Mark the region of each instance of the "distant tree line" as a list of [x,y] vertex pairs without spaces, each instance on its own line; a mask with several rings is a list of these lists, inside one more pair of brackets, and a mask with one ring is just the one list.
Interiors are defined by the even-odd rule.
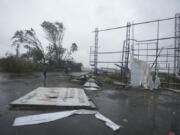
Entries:
[[[18,68],[14,71],[14,70],[11,72],[19,72],[19,70],[25,72],[21,69],[24,69],[23,65],[29,65],[29,69],[34,64],[36,68],[38,69],[34,68],[31,70],[36,70],[38,71],[43,68],[44,65],[48,66],[51,70],[59,68],[63,69],[63,68],[68,66],[69,67],[73,70],[77,71],[81,69],[82,64],[80,63],[75,63],[73,60],[72,54],[78,50],[78,47],[76,43],[72,43],[71,47],[68,49],[63,47],[62,42],[64,35],[65,28],[63,24],[63,23],[56,22],[52,22],[44,21],[41,25],[45,33],[46,37],[44,37],[48,40],[49,44],[45,49],[42,45],[41,41],[39,40],[37,35],[34,29],[32,28],[29,30],[17,30],[12,37],[12,46],[16,48],[16,55],[14,56],[11,55],[6,58],[1,58],[0,60],[0,64],[1,70],[10,72],[12,69],[11,70],[11,65],[14,61],[14,65],[17,65]],[[24,47],[27,51],[24,53],[20,53],[20,47]]]

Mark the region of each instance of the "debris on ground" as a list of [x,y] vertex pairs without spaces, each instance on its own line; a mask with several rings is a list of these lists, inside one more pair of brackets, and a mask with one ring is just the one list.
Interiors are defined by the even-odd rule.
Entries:
[[90,78],[84,85],[84,89],[87,90],[100,90],[100,88],[97,83],[97,82],[94,78]]
[[169,88],[166,89],[174,92],[180,93],[180,90]]
[[120,126],[109,119],[97,111],[89,110],[70,110],[72,111],[67,111],[51,113],[41,114],[37,115],[33,115],[21,117],[16,118],[13,124],[13,126],[17,126],[28,125],[38,124],[48,122],[53,121],[67,117],[68,117],[75,114],[94,114],[96,118],[101,120],[105,122],[106,126],[110,127],[113,131],[115,131],[119,130]]
[[124,88],[128,85],[122,82],[114,81],[113,84],[120,87]]
[[85,93],[83,89],[77,88],[60,88],[54,87],[50,88],[40,87],[34,90],[22,97],[10,103],[11,106],[14,107],[48,107],[69,107],[84,108],[82,109],[87,108],[92,109],[97,107],[94,104]]
[[[114,131],[118,130],[121,127],[100,113],[100,112],[93,110],[82,110],[85,109],[95,109],[96,107],[92,101],[88,98],[83,89],[75,88],[60,88],[56,87],[52,88],[39,87],[22,97],[10,103],[11,106],[14,107],[19,106],[17,107],[27,106],[31,107],[35,106],[39,107],[41,106],[48,107],[52,106],[59,107],[73,107],[78,108],[76,107],[84,108],[81,110],[72,110],[59,112],[42,114],[37,115],[33,115],[21,117],[16,118],[13,124],[13,126],[18,126],[27,125],[38,124],[53,121],[67,117],[71,116],[75,114],[92,114],[98,119],[104,122],[109,127]],[[101,88],[96,84],[96,80],[94,78],[90,78],[84,85],[85,89],[92,90],[98,90]]]
[[126,119],[121,120],[126,123],[128,123],[128,120]]
[[84,81],[84,82],[87,81],[90,76],[90,73],[88,72],[83,72],[81,73],[71,73],[70,76],[75,79],[77,80]]
[[76,79],[72,79],[71,82],[77,83],[81,83],[81,81]]

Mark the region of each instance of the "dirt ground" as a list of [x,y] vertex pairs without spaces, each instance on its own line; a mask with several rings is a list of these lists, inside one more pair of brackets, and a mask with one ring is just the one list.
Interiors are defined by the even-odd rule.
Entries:
[[[0,135],[78,135],[82,134],[87,135],[144,135],[167,135],[171,129],[175,130],[176,135],[180,135],[180,93],[176,93],[169,91],[164,90],[154,91],[145,90],[138,88],[119,89],[115,89],[110,87],[103,87],[103,89],[99,91],[86,91],[87,95],[92,99],[98,108],[98,111],[116,123],[122,126],[119,131],[115,132],[103,124],[102,121],[98,120],[92,115],[77,115],[47,123],[37,125],[25,126],[13,127],[12,124],[16,117],[25,116],[35,114],[39,114],[49,112],[57,112],[57,110],[10,110],[8,104],[12,101],[22,96],[36,88],[42,86],[46,85],[46,87],[75,87],[82,88],[82,85],[77,84],[70,81],[68,76],[66,76],[61,73],[47,73],[47,77],[46,84],[44,84],[42,73],[37,73],[29,75],[21,74],[0,73]],[[176,115],[171,115],[174,113]]]

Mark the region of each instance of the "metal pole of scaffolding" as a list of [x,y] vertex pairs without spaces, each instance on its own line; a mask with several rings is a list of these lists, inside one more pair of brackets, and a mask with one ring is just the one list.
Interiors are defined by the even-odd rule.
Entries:
[[94,74],[97,75],[98,61],[98,31],[99,33],[98,28],[95,28],[95,40],[94,53]]

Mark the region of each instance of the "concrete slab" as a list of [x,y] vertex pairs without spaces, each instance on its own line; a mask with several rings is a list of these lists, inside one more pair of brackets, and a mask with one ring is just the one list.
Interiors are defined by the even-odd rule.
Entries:
[[57,87],[51,88],[40,87],[34,90],[22,97],[10,103],[11,106],[27,106],[31,107],[36,106],[41,106],[47,107],[45,106],[51,107],[49,106],[60,107],[72,107],[91,108],[96,108],[94,104],[90,100],[85,93],[83,89],[77,88],[59,88]]

